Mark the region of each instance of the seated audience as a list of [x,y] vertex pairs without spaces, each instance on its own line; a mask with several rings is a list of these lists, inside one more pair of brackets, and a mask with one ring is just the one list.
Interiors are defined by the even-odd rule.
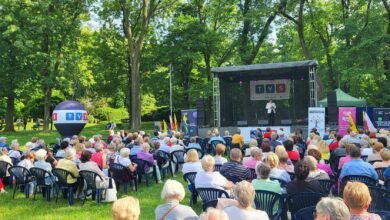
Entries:
[[331,220],[350,220],[350,215],[349,210],[345,203],[344,203],[342,199],[335,197],[324,197],[317,203],[316,208],[316,220],[320,220],[324,219]]
[[252,208],[252,205],[254,201],[255,195],[255,191],[253,187],[248,181],[243,181],[238,183],[234,188],[233,192],[234,198],[238,201],[238,206],[228,206],[223,209],[231,220],[258,220],[256,219],[269,220],[267,213],[263,211]]
[[221,210],[214,208],[208,208],[206,212],[204,212],[199,216],[199,220],[229,220],[229,219],[226,213],[222,210]]
[[222,144],[217,144],[216,147],[216,155],[214,157],[215,160],[215,164],[219,164],[221,165],[227,162],[227,159],[224,157],[223,156],[225,152],[226,148],[226,146]]
[[239,182],[243,180],[248,180],[251,178],[251,174],[249,169],[243,165],[241,164],[242,154],[240,149],[236,148],[230,151],[230,161],[226,163],[223,164],[220,170],[220,173],[229,180],[233,182]]
[[380,155],[380,151],[384,148],[383,144],[380,142],[375,142],[373,146],[373,154],[369,155],[367,158],[367,162],[376,161],[381,161],[382,159]]
[[[35,160],[34,167],[43,169],[50,173],[51,173],[52,169],[52,168],[51,164],[45,161],[47,157],[47,151],[43,149],[41,149],[36,152],[35,153],[35,157],[37,161],[36,162]],[[48,185],[52,185],[54,182],[54,178],[52,178],[49,176],[48,175],[45,179],[45,183]]]
[[190,140],[190,144],[189,142],[188,146],[184,147],[187,149],[188,148],[195,148],[201,150],[201,145],[200,147],[199,143],[196,142],[196,137],[191,137]]
[[342,137],[341,135],[337,135],[336,138],[336,140],[331,143],[329,143],[329,149],[331,152],[339,147],[339,143],[342,138]]
[[353,144],[347,144],[346,149],[345,147],[347,155],[344,157],[342,157],[339,159],[338,170],[341,170],[344,164],[350,161],[351,159],[350,152],[351,154],[351,149],[357,147]]
[[171,145],[170,149],[170,153],[174,152],[172,151],[180,150],[184,150],[184,147],[182,145],[178,144],[178,139],[174,137],[173,136],[170,140]]
[[143,141],[142,137],[137,137],[136,139],[135,137],[134,144],[131,149],[130,151],[130,155],[135,156],[133,155],[137,155],[140,152],[142,151],[141,145],[143,142]]
[[83,151],[81,156],[80,159],[81,163],[79,165],[80,171],[84,170],[88,171],[92,171],[98,174],[101,178],[96,178],[96,187],[99,188],[108,188],[109,183],[109,179],[102,171],[98,166],[96,162],[92,161],[91,160],[92,153],[90,151],[84,150],[86,151]]
[[182,171],[184,175],[185,174],[191,172],[199,172],[203,171],[201,163],[199,160],[199,157],[197,151],[198,150],[192,149],[187,152],[187,156],[183,165]]
[[271,170],[270,166],[266,163],[260,163],[256,168],[256,173],[258,178],[253,180],[252,184],[255,190],[265,190],[273,192],[280,194],[282,193],[282,188],[280,187],[280,183],[276,180],[270,180],[270,174]]
[[[8,155],[8,148],[6,147],[1,147],[0,150],[1,148],[0,157],[0,161],[4,161],[9,163],[9,164],[13,165],[12,162],[11,158]],[[3,179],[0,179],[0,193],[7,193],[7,192],[4,188]],[[6,176],[9,176],[8,172],[7,171]]]
[[253,147],[249,149],[251,150],[250,153],[251,157],[249,159],[245,160],[243,164],[247,167],[250,168],[255,169],[257,164],[262,162],[262,153],[260,149],[256,147]]
[[368,146],[364,148],[362,148],[362,153],[360,153],[364,156],[368,156],[372,154],[373,154],[373,145],[374,145],[376,141],[372,139],[369,139],[368,144]]
[[368,187],[363,183],[359,182],[348,182],[345,187],[343,193],[343,198],[345,203],[348,207],[350,211],[351,216],[350,220],[381,220],[381,217],[376,214],[367,212],[369,206],[372,200]]
[[129,160],[130,150],[127,148],[122,148],[120,151],[120,155],[117,156],[114,162],[115,163],[117,163],[129,168],[130,171],[133,172],[136,170],[137,164],[132,165],[130,158]]
[[185,191],[183,185],[179,182],[175,180],[167,180],[165,183],[161,192],[161,197],[166,203],[158,206],[155,210],[155,220],[168,219],[189,219],[187,220],[194,219],[198,219],[197,215],[191,207],[185,205],[181,205],[180,202],[184,199],[185,195]]
[[350,153],[351,157],[351,161],[350,161],[344,165],[341,171],[340,177],[341,181],[343,177],[350,175],[361,175],[370,177],[376,180],[378,180],[378,175],[372,165],[364,161],[359,157],[361,157],[361,153],[359,148],[355,146],[355,147],[351,148]]
[[24,159],[17,164],[19,166],[25,167],[25,168],[29,170],[30,168],[34,167],[35,155],[33,152],[30,152],[26,154]]
[[[294,173],[294,167],[291,161],[289,160],[287,151],[284,150],[277,153],[275,154],[278,156],[279,160],[279,164],[278,168],[286,171],[292,173]],[[282,145],[281,147],[284,149],[284,148]]]
[[321,153],[316,149],[311,149],[308,151],[308,155],[313,156],[317,161],[317,168],[326,172],[329,176],[333,176],[334,174],[330,166],[322,161]]
[[75,150],[72,148],[67,148],[64,155],[64,159],[61,159],[58,161],[57,168],[60,168],[66,170],[71,173],[74,177],[73,178],[70,174],[68,177],[67,182],[69,184],[73,184],[74,186],[74,191],[76,191],[78,186],[80,186],[82,183],[82,178],[78,178],[79,176],[79,171],[74,160],[74,158],[76,154]]
[[318,150],[320,151],[322,159],[325,161],[329,161],[330,157],[330,152],[329,148],[324,140],[320,140],[317,145],[318,146]]
[[226,144],[225,140],[220,136],[218,129],[215,128],[210,139],[209,138],[208,144],[212,144],[210,143],[214,141],[219,141],[221,143]]
[[290,175],[286,172],[288,171],[279,168],[279,160],[278,156],[274,153],[270,153],[267,155],[266,162],[271,168],[270,178],[277,178],[282,180],[286,182],[290,182],[291,180]]
[[306,156],[304,159],[304,161],[308,164],[310,171],[308,178],[308,180],[314,179],[319,180],[328,180],[330,179],[328,174],[324,171],[317,168],[317,160],[312,156]]
[[[160,171],[156,160],[154,160],[154,158],[153,154],[150,153],[150,146],[148,143],[144,143],[140,146],[142,147],[142,151],[137,154],[137,158],[140,159],[147,161],[151,164],[153,164],[155,169],[158,183],[162,183]],[[147,164],[145,167],[145,173],[152,172],[153,168],[154,167],[149,167]]]
[[113,203],[112,210],[112,219],[115,220],[138,220],[138,219],[140,215],[140,207],[138,199],[130,196],[126,196],[126,197],[119,199]]
[[209,155],[207,155],[202,158],[201,163],[203,170],[203,171],[197,173],[196,177],[195,178],[195,187],[198,188],[215,188],[225,190],[223,189],[227,190],[231,189],[234,185],[231,181],[229,181],[222,175],[218,172],[213,172],[214,170],[215,161],[213,157]]
[[20,145],[17,141],[13,141],[11,144],[11,149],[8,154],[8,155],[12,160],[13,161],[15,162],[20,160],[22,155],[21,156]]
[[382,159],[382,162],[375,162],[373,165],[374,168],[385,168],[389,166],[390,164],[390,150],[388,149],[383,149],[380,151],[380,155]]
[[244,144],[244,137],[241,135],[241,131],[238,127],[235,133],[232,137],[232,145],[234,144],[238,144],[241,149]]
[[91,158],[90,159],[98,165],[101,170],[106,169],[108,167],[107,164],[107,155],[103,149],[103,144],[101,143],[97,143],[95,146],[95,148],[96,152],[92,154]]
[[287,140],[283,142],[283,144],[289,156],[289,159],[292,161],[298,161],[300,158],[300,156],[298,152],[293,150],[294,145],[292,140]]
[[69,142],[67,141],[62,141],[60,144],[60,148],[56,153],[55,157],[58,158],[64,158],[65,151],[69,146]]
[[286,188],[288,194],[298,193],[303,192],[309,192],[322,193],[322,187],[318,180],[312,180],[308,179],[308,178],[310,171],[308,164],[304,161],[298,161],[295,165],[294,167],[295,179],[287,184]]
[[270,144],[273,150],[277,147],[276,146],[283,144],[281,143],[277,140],[278,138],[278,134],[274,132],[271,134],[271,137]]

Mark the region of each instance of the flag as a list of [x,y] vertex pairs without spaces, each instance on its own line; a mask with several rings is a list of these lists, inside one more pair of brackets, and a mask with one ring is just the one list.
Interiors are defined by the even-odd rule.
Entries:
[[357,132],[357,129],[352,117],[350,113],[348,113],[348,118],[351,130],[355,132]]
[[187,118],[186,114],[183,114],[182,121],[182,130],[184,131],[185,135],[188,135],[188,127]]
[[180,132],[180,129],[178,125],[176,114],[174,112],[174,122],[175,128],[178,129],[176,130]]
[[163,120],[163,132],[166,133],[168,132],[167,124],[165,120]]
[[363,117],[364,129],[367,131],[377,130],[376,129],[373,124],[368,115],[367,112],[363,111]]
[[172,115],[169,116],[171,130],[174,131],[172,130],[176,130],[175,125],[172,118]]

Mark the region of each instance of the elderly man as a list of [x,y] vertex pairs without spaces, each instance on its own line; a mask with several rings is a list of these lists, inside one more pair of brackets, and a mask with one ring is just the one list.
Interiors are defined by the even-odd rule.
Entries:
[[251,179],[250,170],[245,166],[241,164],[242,154],[240,150],[240,149],[235,148],[230,151],[230,161],[226,163],[223,164],[221,168],[220,173],[224,176],[229,180],[235,183],[243,180],[247,180]]
[[137,155],[138,153],[142,151],[142,149],[141,145],[143,144],[143,140],[142,137],[138,137],[134,140],[134,144],[130,151],[130,155],[133,156]]
[[361,152],[359,148],[355,146],[355,147],[351,148],[350,150],[350,154],[351,160],[343,165],[342,170],[340,176],[341,181],[343,177],[350,175],[361,175],[373,178],[373,179],[378,180],[378,175],[372,165],[366,162],[361,159]]
[[8,151],[9,149],[10,151],[9,146],[7,142],[7,138],[3,136],[1,137],[0,138],[0,148],[6,147]]
[[321,219],[328,220],[349,220],[350,218],[350,213],[348,208],[342,199],[338,198],[326,197],[324,197],[317,203],[316,208],[316,220],[323,220]]

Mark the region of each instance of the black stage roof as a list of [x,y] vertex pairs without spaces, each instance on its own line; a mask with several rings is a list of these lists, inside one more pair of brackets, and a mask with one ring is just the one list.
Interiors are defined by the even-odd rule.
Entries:
[[287,62],[279,63],[259,64],[238,66],[222,67],[216,67],[211,70],[219,79],[231,81],[244,80],[277,79],[308,79],[309,71],[308,67],[313,66],[317,66],[318,64],[316,60],[304,60],[306,61]]

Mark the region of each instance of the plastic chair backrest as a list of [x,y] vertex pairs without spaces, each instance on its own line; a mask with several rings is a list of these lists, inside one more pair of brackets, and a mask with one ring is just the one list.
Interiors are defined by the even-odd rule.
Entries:
[[272,180],[276,180],[281,184],[279,185],[283,188],[286,188],[287,184],[287,182],[279,178],[271,177],[269,178]]
[[137,164],[137,173],[140,174],[146,174],[149,170],[149,168],[155,166],[148,161],[142,159],[136,158],[131,160],[133,161],[132,162]]
[[10,163],[4,161],[0,161],[0,178],[2,178],[6,176],[8,168],[12,166]]
[[199,195],[202,200],[203,203],[208,202],[214,200],[218,200],[216,199],[223,197],[221,196],[226,196],[224,197],[229,198],[228,193],[225,191],[220,189],[212,188],[196,188],[197,191]]
[[96,185],[96,180],[99,179],[101,181],[103,181],[102,177],[97,173],[92,171],[85,170],[81,170],[83,171],[80,171],[80,175],[85,181],[87,188],[87,189],[91,189],[93,190],[97,188]]
[[341,181],[340,190],[340,195],[343,195],[343,190],[345,186],[348,181],[355,181],[364,183],[368,186],[375,186],[377,185],[377,181],[374,179],[370,177],[359,175],[347,175],[349,176],[344,176]]
[[75,176],[71,173],[68,171],[64,169],[58,168],[54,168],[52,171],[53,174],[56,178],[57,176],[57,183],[61,186],[65,186],[69,184],[67,182],[68,176],[72,176],[70,177],[75,178]]
[[[268,216],[270,217],[275,215],[274,210],[275,205],[281,201],[281,195],[277,193],[269,191],[263,190],[256,190],[255,193],[255,197],[254,202],[257,210],[258,209],[267,212]],[[279,203],[279,209],[283,208],[282,207],[281,203],[280,205]]]
[[187,173],[183,175],[183,179],[187,182],[188,182],[193,186],[195,186],[195,179],[197,172],[191,172]]
[[335,183],[331,180],[318,180],[318,181],[321,185],[322,186],[322,190],[323,194],[327,195],[329,194],[331,189],[334,184]]
[[28,182],[28,176],[32,176],[32,175],[28,169],[24,167],[20,166],[11,166],[9,169],[9,173],[13,176],[16,181],[16,184],[22,184]]
[[315,206],[308,206],[310,207],[303,208],[297,211],[295,215],[295,219],[300,220],[312,220],[314,219],[314,215],[315,211],[316,211]]
[[46,177],[50,177],[53,181],[51,182],[54,182],[54,176],[49,172],[41,168],[33,167],[29,169],[31,170],[30,171],[35,178],[37,182],[37,185],[42,186],[47,185],[46,182]]
[[385,180],[384,176],[384,172],[386,168],[382,167],[380,168],[375,168],[376,171],[379,177],[379,179],[384,181]]
[[218,171],[219,172],[222,166],[222,164],[215,164],[214,169],[214,171]]
[[289,194],[287,198],[288,206],[289,209],[293,217],[293,214],[294,216],[296,212],[303,208],[310,206],[315,206],[320,200],[324,195],[320,193],[308,192],[301,192],[303,193],[299,193]]
[[252,168],[249,168],[251,177],[252,180],[257,178],[256,170]]
[[368,209],[369,212],[380,211],[389,211],[390,209],[390,191],[377,187],[369,186],[369,189],[372,200],[370,205]]
[[185,150],[176,150],[172,152],[171,153],[171,158],[172,162],[180,164],[184,164],[185,160],[184,162],[184,156],[186,152]]

